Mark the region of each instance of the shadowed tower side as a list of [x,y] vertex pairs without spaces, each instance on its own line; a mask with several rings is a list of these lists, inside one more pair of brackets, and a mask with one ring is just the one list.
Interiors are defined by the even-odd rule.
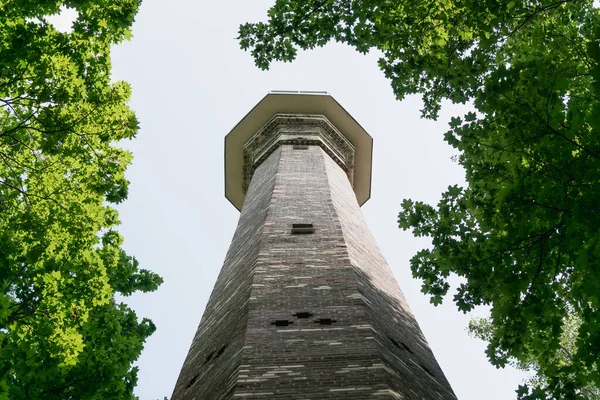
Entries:
[[370,197],[372,139],[332,97],[323,93],[275,93],[268,94],[226,137],[226,197],[242,212],[233,240],[175,387],[172,399],[231,399],[235,398],[330,399],[343,397],[353,399],[457,399],[436,361],[389,268],[367,226],[359,206]]

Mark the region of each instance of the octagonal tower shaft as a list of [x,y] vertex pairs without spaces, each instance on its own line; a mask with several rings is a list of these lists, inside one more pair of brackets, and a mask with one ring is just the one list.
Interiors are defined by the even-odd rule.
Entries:
[[[254,164],[236,232],[176,385],[172,399],[329,399],[379,399],[450,400],[456,397],[434,357],[389,268],[367,226],[349,178],[350,157],[340,156],[340,151],[325,148],[324,141],[306,139],[309,132],[315,133],[315,121],[305,116],[305,123],[282,129],[279,141],[257,151]],[[289,136],[290,131],[301,134]]]

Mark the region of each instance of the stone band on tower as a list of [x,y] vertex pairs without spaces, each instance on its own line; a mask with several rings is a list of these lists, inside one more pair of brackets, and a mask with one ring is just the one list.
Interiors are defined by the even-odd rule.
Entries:
[[226,196],[242,213],[226,258],[183,366],[171,400],[187,399],[210,400],[242,398],[247,399],[338,399],[379,399],[450,400],[456,397],[434,357],[367,225],[359,207],[370,197],[372,139],[356,121],[330,96],[324,93],[271,92],[226,136]]

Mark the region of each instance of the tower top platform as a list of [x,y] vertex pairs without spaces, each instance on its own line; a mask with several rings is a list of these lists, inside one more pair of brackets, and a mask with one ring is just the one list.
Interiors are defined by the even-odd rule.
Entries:
[[371,186],[372,154],[373,139],[348,112],[330,95],[326,92],[276,91],[271,91],[225,136],[225,196],[237,209],[241,211],[245,196],[244,178],[245,174],[244,157],[244,150],[247,143],[267,124],[278,114],[314,116],[324,116],[345,138],[354,148],[354,163],[348,173],[359,204],[363,204],[370,198]]

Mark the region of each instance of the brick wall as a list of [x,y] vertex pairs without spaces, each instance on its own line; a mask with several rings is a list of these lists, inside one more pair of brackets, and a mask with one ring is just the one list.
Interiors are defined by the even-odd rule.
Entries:
[[177,381],[171,400],[184,399],[209,400],[231,398],[236,383],[247,320],[249,299],[253,275],[266,214],[269,206],[279,160],[280,151],[278,150],[258,168],[248,192],[236,230],[222,268]]
[[[183,368],[172,399],[259,399],[270,398],[293,399],[367,399],[455,399],[450,387],[432,354],[365,222],[346,174],[319,146],[310,146],[305,150],[293,149],[292,145],[281,145],[254,173],[236,232],[222,270]],[[315,231],[311,234],[291,234],[292,224],[313,224]],[[221,355],[215,356],[226,343]]]
[[[236,396],[258,398],[258,394],[289,399],[320,399],[345,397],[357,399],[365,398],[386,389],[386,374],[380,362],[365,308],[361,301],[340,225],[333,205],[325,167],[325,158],[329,158],[319,146],[309,146],[307,150],[294,150],[291,145],[281,147],[281,157],[271,203],[267,215],[251,293],[247,331],[242,358]],[[291,228],[293,223],[313,223],[316,233],[305,235],[291,235]],[[288,321],[288,326],[272,325],[277,321]],[[309,313],[309,318],[297,318],[298,313]],[[319,323],[323,319],[335,321],[328,325]],[[337,167],[342,173],[346,183],[350,186],[342,170]]]
[[389,374],[388,379],[390,391],[401,399],[456,399],[451,388],[428,345],[390,269],[369,229],[354,196],[352,189],[346,182],[345,175],[332,160],[326,159],[326,167],[335,210],[341,224],[344,238],[353,269],[365,307],[373,328],[373,335],[377,344],[381,360]]

